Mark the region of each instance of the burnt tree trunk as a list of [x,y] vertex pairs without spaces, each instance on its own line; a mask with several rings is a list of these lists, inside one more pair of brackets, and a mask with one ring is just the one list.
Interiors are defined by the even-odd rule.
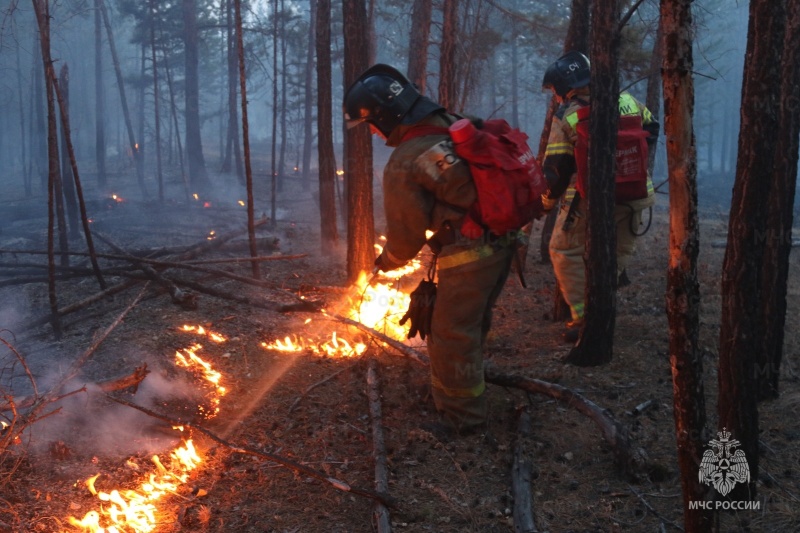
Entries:
[[159,201],[164,202],[164,188],[162,166],[160,116],[159,78],[157,64],[155,31],[156,17],[155,0],[150,0],[150,13],[151,17],[150,34],[151,57],[153,81],[154,106],[155,140],[158,193]]
[[241,184],[245,184],[245,180],[242,162],[239,137],[239,121],[237,107],[238,59],[236,33],[233,12],[233,0],[225,0],[227,59],[228,101],[228,120],[225,150],[221,171],[229,174],[232,170],[232,164],[235,165],[236,174]]
[[796,190],[798,155],[798,138],[800,134],[800,35],[800,0],[787,0],[786,22],[781,75],[781,92],[773,174],[774,183],[768,199],[767,214],[766,247],[762,268],[763,278],[761,282],[763,300],[760,311],[761,329],[761,348],[756,351],[757,359],[758,398],[763,399],[778,397],[780,369],[783,352],[787,306],[786,296],[790,254],[792,243],[793,207]]
[[663,33],[665,44],[662,72],[665,104],[665,136],[667,140],[667,161],[669,172],[670,210],[670,250],[667,277],[666,307],[669,324],[670,354],[674,393],[673,404],[678,456],[683,495],[684,523],[688,533],[702,533],[710,530],[710,512],[701,509],[689,510],[689,501],[705,501],[706,486],[698,481],[698,471],[705,439],[706,414],[703,381],[702,353],[698,345],[700,296],[697,275],[697,262],[699,247],[699,226],[697,208],[697,185],[696,146],[693,127],[694,104],[691,0],[662,0],[659,35]]
[[317,0],[309,0],[309,21],[308,44],[304,74],[305,84],[304,99],[303,128],[302,169],[301,180],[302,190],[306,191],[310,190],[310,167],[314,136],[313,127],[314,77],[315,42],[317,13]]
[[106,169],[105,165],[106,161],[105,111],[105,93],[103,85],[102,40],[102,24],[100,6],[100,0],[94,0],[95,58],[95,154],[97,177],[97,185],[101,190],[105,188],[107,183]]
[[338,238],[335,186],[337,177],[333,143],[332,104],[331,100],[332,88],[331,45],[331,0],[316,0],[317,6],[316,34],[317,110],[319,185],[321,252],[327,256],[334,252]]
[[[373,210],[373,160],[371,134],[368,128],[354,128],[346,131],[345,154],[347,205],[347,274],[349,282],[354,282],[362,271],[372,270],[374,258],[374,240],[375,236]],[[344,20],[344,86],[349,87],[368,66],[368,36],[366,8],[363,0],[343,0]]]
[[[247,198],[248,228],[248,238],[250,254],[254,258],[258,256],[255,228],[255,219],[253,185],[253,179],[250,154],[248,114],[247,104],[246,73],[244,57],[243,32],[241,10],[241,0],[234,0],[235,8],[235,28],[241,101],[242,123],[242,130]],[[252,261],[252,274],[255,279],[261,279],[259,261]]]
[[61,326],[57,311],[58,305],[55,282],[54,230],[55,225],[54,212],[54,191],[55,183],[60,179],[58,150],[57,127],[53,83],[55,79],[55,74],[50,54],[49,7],[47,0],[32,0],[39,32],[40,47],[44,70],[45,91],[47,99],[47,135],[48,157],[48,226],[47,230],[48,266],[48,296],[51,315],[51,322],[55,335],[60,338],[61,334]]
[[456,45],[459,38],[458,31],[458,0],[443,0],[443,16],[439,63],[438,102],[449,110],[454,110],[457,102],[457,82]]
[[149,197],[144,183],[144,166],[140,150],[134,133],[129,110],[125,88],[125,83],[122,75],[112,30],[104,0],[98,0],[108,39],[118,87],[120,95],[120,102],[122,109],[127,132],[128,136],[129,146],[135,164],[137,179],[143,198]]
[[614,171],[618,120],[618,96],[619,2],[615,0],[604,2],[594,2],[592,6],[591,43],[591,76],[592,98],[589,128],[589,173],[587,197],[586,248],[584,255],[586,266],[586,308],[583,325],[579,339],[564,361],[579,366],[593,366],[608,363],[612,360],[616,310],[617,264],[616,257],[616,228],[614,223],[615,193]]
[[272,113],[271,120],[272,122],[271,135],[271,226],[274,228],[276,224],[277,208],[276,204],[277,198],[277,192],[282,188],[279,176],[276,167],[277,132],[278,104],[278,76],[279,76],[277,63],[278,49],[278,0],[273,0],[273,19],[272,36],[273,54],[272,99]]
[[432,0],[414,0],[411,18],[411,28],[409,38],[409,52],[407,74],[410,81],[415,84],[421,94],[425,94],[427,81],[427,63],[432,14]]
[[751,0],[750,14],[743,80],[741,118],[736,176],[734,183],[726,249],[722,269],[722,303],[719,351],[719,424],[740,441],[750,467],[750,482],[735,487],[730,496],[732,500],[754,499],[758,474],[758,427],[756,353],[762,346],[763,331],[760,322],[760,310],[764,300],[761,283],[767,225],[768,201],[774,178],[775,147],[778,140],[779,107],[764,102],[779,102],[780,90],[781,62],[774,59],[781,57],[785,20],[785,0]]
[[[663,57],[663,25],[659,23],[657,28],[651,56],[647,85],[645,105],[657,119],[660,113],[661,81],[661,65]],[[648,152],[648,173],[652,177],[655,166],[656,146]]]
[[182,4],[184,25],[183,32],[183,38],[185,49],[185,119],[186,151],[190,184],[203,193],[210,186],[203,153],[200,122],[199,95],[199,33],[197,25],[197,0],[183,0]]

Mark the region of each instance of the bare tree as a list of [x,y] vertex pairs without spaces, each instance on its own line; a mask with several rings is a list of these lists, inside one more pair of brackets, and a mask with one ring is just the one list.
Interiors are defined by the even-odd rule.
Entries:
[[308,191],[310,187],[310,172],[311,156],[314,136],[313,129],[314,77],[314,62],[316,42],[315,36],[317,29],[317,0],[309,0],[309,22],[308,43],[304,73],[304,89],[303,136],[301,185],[304,191]]
[[102,25],[100,4],[101,0],[94,0],[95,52],[95,156],[97,171],[97,184],[101,189],[105,188],[107,182],[106,169],[105,103],[105,93],[103,85],[102,42]]
[[239,123],[237,107],[238,60],[237,45],[234,28],[233,13],[234,8],[231,0],[225,0],[227,60],[228,100],[228,122],[224,156],[221,171],[225,173],[231,172],[233,160],[236,170],[236,174],[241,182],[244,183],[244,174],[242,166],[241,153],[239,141]]
[[155,141],[156,152],[157,174],[158,191],[159,201],[164,202],[164,188],[162,167],[160,115],[159,80],[157,64],[155,31],[156,17],[155,0],[150,0],[149,5],[151,19],[150,32],[151,57],[153,81],[154,105]]
[[734,183],[726,249],[722,269],[722,304],[719,351],[719,424],[740,441],[750,467],[750,482],[736,486],[730,497],[734,499],[753,498],[756,493],[756,481],[758,477],[758,427],[756,353],[762,348],[761,308],[764,300],[761,283],[767,231],[768,200],[775,180],[775,148],[777,144],[780,107],[763,103],[780,101],[780,90],[781,62],[774,59],[782,56],[786,0],[752,0],[743,78],[741,118],[736,176]]
[[[374,261],[374,241],[375,237],[373,207],[373,157],[370,131],[366,128],[353,128],[346,132],[345,156],[347,203],[347,272],[348,280],[355,281],[361,272],[371,269]],[[349,87],[368,66],[368,33],[366,8],[364,0],[343,0],[344,26],[344,86]]]
[[125,83],[122,75],[113,34],[106,6],[104,0],[98,0],[108,39],[118,87],[120,95],[120,100],[128,136],[129,145],[136,169],[137,181],[144,198],[148,196],[144,181],[144,165],[142,155],[134,133],[129,110],[125,88]]
[[697,208],[697,182],[696,147],[693,126],[694,99],[692,41],[692,0],[661,0],[661,30],[665,39],[664,56],[662,71],[665,104],[665,136],[670,140],[667,144],[667,160],[669,171],[670,203],[670,259],[667,272],[666,308],[669,323],[670,355],[673,379],[675,428],[683,494],[685,529],[691,533],[701,533],[711,530],[710,513],[704,510],[689,509],[689,501],[705,501],[706,486],[699,481],[697,473],[703,449],[706,418],[703,376],[702,353],[698,345],[699,331],[699,285],[697,277],[697,262],[699,247],[699,226]]
[[[249,129],[247,107],[246,72],[244,60],[243,29],[241,11],[241,0],[234,0],[235,6],[235,27],[241,100],[242,120],[242,130],[247,198],[249,248],[252,257],[258,257],[257,243],[255,232],[255,218],[252,169],[251,164],[249,138]],[[251,264],[253,278],[261,279],[259,262],[254,260]]]
[[199,34],[197,24],[197,0],[183,0],[182,4],[184,25],[183,32],[185,51],[185,112],[186,142],[185,142],[189,176],[192,185],[203,191],[210,186],[203,153],[200,123],[199,96],[199,63],[198,46]]

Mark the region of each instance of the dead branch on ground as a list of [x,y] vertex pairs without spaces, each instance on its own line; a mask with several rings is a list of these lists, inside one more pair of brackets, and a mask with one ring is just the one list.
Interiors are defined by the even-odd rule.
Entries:
[[513,515],[515,532],[524,533],[538,533],[534,520],[532,509],[532,498],[531,489],[533,466],[531,459],[526,455],[526,443],[531,431],[531,421],[530,412],[526,406],[518,410],[517,438],[513,453],[512,476],[512,493],[514,502]]
[[[375,462],[375,488],[378,493],[388,493],[388,472],[386,452],[384,440],[381,401],[380,382],[378,374],[378,365],[375,358],[370,358],[368,362],[367,375],[368,394],[370,418],[372,423],[373,455]],[[378,533],[391,533],[391,527],[389,511],[381,502],[375,502],[373,516]]]
[[193,423],[171,418],[122,399],[107,395],[110,400],[140,411],[152,417],[166,422],[174,426],[181,426],[191,428],[205,435],[215,442],[224,446],[234,452],[258,457],[286,467],[298,474],[302,474],[329,484],[338,490],[362,496],[391,507],[395,505],[393,498],[389,495],[352,486],[345,482],[329,476],[325,473],[311,468],[292,460],[278,455],[260,451],[249,447],[238,446],[223,439],[212,432]]
[[311,391],[320,386],[328,382],[341,374],[346,371],[350,370],[352,365],[343,368],[334,373],[327,377],[313,384],[304,390],[302,394],[298,396],[289,408],[287,413],[291,414],[297,406],[302,399]]

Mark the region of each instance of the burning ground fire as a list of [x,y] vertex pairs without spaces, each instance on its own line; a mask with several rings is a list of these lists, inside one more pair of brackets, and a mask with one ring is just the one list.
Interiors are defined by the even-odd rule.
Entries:
[[[202,464],[202,458],[197,453],[191,439],[185,439],[183,444],[172,451],[166,466],[156,454],[151,459],[154,470],[142,479],[137,489],[129,490],[115,489],[107,492],[96,490],[95,485],[100,473],[83,482],[88,490],[100,501],[99,510],[88,511],[81,520],[69,516],[68,523],[86,533],[152,533],[158,526],[158,509],[156,505],[162,497],[177,493],[180,486],[188,481],[190,474]],[[400,278],[419,269],[421,261],[415,260],[402,269],[382,275],[386,282],[375,282],[366,273],[362,274],[344,302],[337,306],[336,313],[375,329],[394,339],[402,340],[406,338],[407,328],[399,325],[398,321],[408,307],[409,295],[397,288]],[[204,348],[199,341],[175,353],[175,365],[188,371],[204,385],[208,407],[202,405],[198,407],[200,413],[206,420],[218,414],[221,400],[228,390],[222,385],[223,375],[197,354]],[[324,357],[344,358],[359,357],[368,347],[360,338],[350,339],[334,330],[328,339],[318,340],[294,336],[261,345],[266,349],[286,353],[304,352]],[[220,344],[228,341],[224,336],[199,326],[184,325],[179,331],[201,337],[209,342]]]
[[[137,489],[100,491],[94,487],[100,473],[84,481],[85,486],[100,502],[100,509],[87,512],[81,520],[69,516],[68,523],[86,533],[121,533],[125,532],[148,533],[155,531],[158,524],[156,503],[164,496],[176,493],[181,485],[187,482],[190,475],[202,462],[190,438],[170,452],[167,464],[163,463],[157,454],[150,459],[155,470],[142,479]],[[175,353],[175,366],[185,369],[204,383],[207,390],[206,400],[211,407],[198,406],[200,413],[207,419],[218,414],[220,401],[227,391],[221,384],[222,375],[197,354],[202,348],[200,342]],[[215,343],[222,343],[227,340],[224,336],[199,326],[184,325],[179,331],[202,336]],[[140,466],[129,460],[128,465],[138,470]],[[179,426],[174,429],[183,431]]]

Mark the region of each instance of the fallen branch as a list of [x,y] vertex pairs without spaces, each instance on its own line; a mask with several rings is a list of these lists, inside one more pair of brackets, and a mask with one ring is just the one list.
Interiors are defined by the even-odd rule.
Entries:
[[237,453],[252,455],[286,467],[298,474],[302,474],[327,483],[337,489],[371,499],[390,507],[395,505],[394,499],[390,496],[365,489],[354,487],[347,483],[329,476],[323,472],[308,467],[295,461],[278,455],[260,451],[249,447],[237,446],[225,440],[208,430],[193,423],[171,418],[160,414],[138,405],[107,394],[110,400],[140,411],[152,417],[166,422],[174,426],[181,426],[191,428],[205,435],[214,441]]
[[31,418],[36,418],[39,411],[56,397],[64,386],[72,379],[76,376],[79,370],[94,353],[100,345],[116,327],[120,324],[123,319],[138,303],[150,284],[147,282],[140,292],[128,306],[115,320],[110,326],[106,328],[87,350],[77,359],[74,361],[67,371],[51,389],[36,400],[32,406],[31,413]]
[[299,403],[309,392],[318,387],[324,384],[346,371],[350,370],[350,366],[343,368],[329,376],[315,383],[310,386],[299,396],[295,400],[289,408],[288,412],[290,415]]
[[[375,488],[378,493],[388,493],[388,467],[383,432],[380,385],[377,362],[375,358],[370,358],[368,362],[367,375],[369,410],[372,424],[373,452],[375,463]],[[381,502],[375,502],[373,516],[378,533],[391,533],[391,527],[389,511]]]
[[646,459],[642,451],[634,452],[631,445],[625,428],[613,418],[610,413],[582,395],[565,387],[536,379],[517,375],[500,374],[491,368],[485,368],[485,382],[506,387],[513,387],[550,397],[569,407],[573,408],[592,419],[598,427],[607,443],[611,446],[617,466],[626,474],[645,471]]
[[[145,363],[135,369],[132,373],[126,375],[97,382],[93,384],[101,391],[106,393],[133,388],[135,392],[138,386],[150,372]],[[9,411],[13,408],[21,409],[29,407],[33,405],[37,398],[36,394],[29,396],[20,398],[15,400],[13,405],[9,403],[5,404],[0,404],[0,411]],[[76,392],[85,392],[87,389],[83,387],[66,395],[70,395]]]
[[425,366],[429,365],[429,360],[428,356],[401,342],[391,338],[384,334],[359,322],[340,315],[325,315],[335,320],[355,327],[365,332],[383,342],[391,346],[406,356]]
[[531,431],[531,417],[527,407],[523,407],[518,411],[517,438],[513,454],[512,477],[512,492],[514,503],[513,511],[514,529],[515,533],[534,533],[538,532],[533,518],[531,486],[533,466],[532,462],[525,452],[526,443]]
[[135,266],[143,271],[146,276],[168,290],[173,302],[185,309],[193,310],[197,309],[197,300],[196,295],[182,290],[171,281],[163,276],[152,267],[135,257],[128,254],[121,248],[114,243],[107,237],[95,232],[95,236],[104,242],[118,253],[122,254],[127,257]]
[[632,494],[633,494],[640,500],[647,510],[657,518],[663,523],[666,523],[674,527],[680,531],[684,531],[684,528],[678,524],[664,517],[655,510],[644,497],[644,496],[629,485],[628,487]]
[[[556,384],[522,376],[501,374],[490,368],[484,368],[486,382],[506,387],[511,387],[551,397],[589,417],[597,424],[605,440],[611,446],[617,466],[627,475],[645,471],[646,458],[642,450],[634,452],[624,427],[614,419],[608,411],[601,408],[593,402],[576,392]],[[331,317],[341,322],[352,325],[386,343],[405,355],[422,364],[428,365],[429,358],[420,352],[354,320],[334,315]]]

